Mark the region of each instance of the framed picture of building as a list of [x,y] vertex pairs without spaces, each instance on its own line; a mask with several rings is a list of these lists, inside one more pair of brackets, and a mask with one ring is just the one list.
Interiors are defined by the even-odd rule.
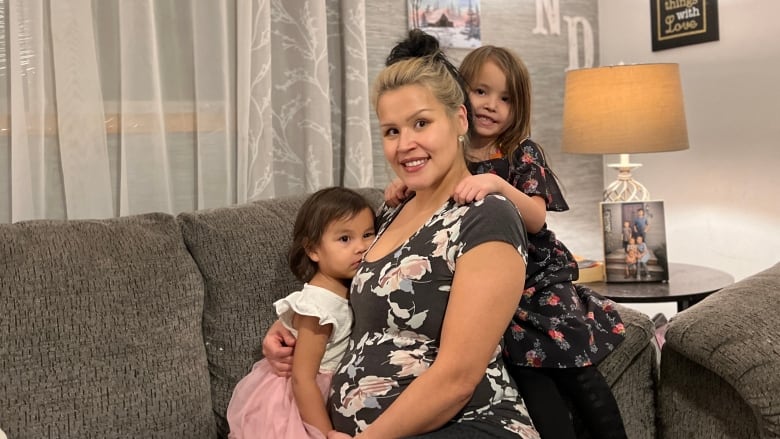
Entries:
[[663,201],[631,201],[627,202],[601,202],[601,214],[604,245],[605,282],[659,282],[668,281],[669,277],[665,220]]
[[454,0],[445,2],[437,0],[407,0],[409,29],[417,28],[437,38],[441,46],[447,48],[475,48],[481,46],[480,15],[480,0]]

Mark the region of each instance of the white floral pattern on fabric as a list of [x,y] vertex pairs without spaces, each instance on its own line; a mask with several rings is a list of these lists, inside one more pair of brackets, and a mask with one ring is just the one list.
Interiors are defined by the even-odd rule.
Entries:
[[[362,431],[388,407],[414,379],[424,373],[436,359],[439,348],[441,329],[458,258],[479,244],[491,241],[508,242],[526,259],[526,236],[517,209],[501,195],[489,195],[483,201],[462,205],[450,200],[401,246],[375,262],[363,262],[352,284],[350,299],[355,313],[355,322],[347,351],[334,377],[328,408],[335,428],[343,432],[356,433]],[[470,401],[452,422],[472,421],[497,426],[526,439],[538,438],[522,401],[503,364],[501,345],[497,345],[494,355]],[[382,235],[404,205],[394,208],[385,208],[380,215],[378,237]],[[522,288],[524,278],[517,281],[518,288]]]
[[[545,224],[539,232],[528,235],[528,263],[526,269],[525,289],[512,324],[505,335],[506,359],[519,366],[559,368],[580,367],[597,364],[618,346],[625,338],[623,323],[612,301],[601,296],[586,286],[574,284],[579,275],[577,263],[568,249]],[[504,157],[469,164],[472,174],[494,173],[528,196],[539,196],[545,199],[547,211],[565,211],[569,208],[539,146],[530,139],[526,139],[515,151],[511,160]]]

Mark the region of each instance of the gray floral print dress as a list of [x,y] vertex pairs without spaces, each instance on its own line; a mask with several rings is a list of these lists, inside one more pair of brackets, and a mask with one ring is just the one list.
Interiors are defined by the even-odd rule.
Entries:
[[[578,277],[578,266],[569,250],[545,224],[540,231],[528,236],[528,259],[524,292],[512,324],[505,336],[506,349],[505,356],[514,365],[531,367],[566,368],[596,365],[620,344],[625,336],[624,326],[613,302],[583,285],[574,284]],[[470,164],[471,174],[495,173],[529,196],[539,195],[545,199],[547,211],[565,211],[569,208],[539,146],[527,138],[514,152],[513,160],[503,157]]]
[[[451,285],[459,257],[481,243],[495,240],[510,243],[526,259],[526,238],[522,222],[514,205],[502,196],[491,195],[479,202],[459,206],[451,198],[417,231],[399,248],[375,262],[363,262],[351,284],[350,301],[354,312],[355,322],[347,350],[333,378],[328,406],[335,430],[352,434],[362,431],[386,409],[416,377],[425,372],[437,358],[441,330]],[[504,365],[499,345],[471,399],[452,422],[468,421],[488,424],[508,431],[526,439],[538,438],[538,434],[532,426],[525,407]],[[404,204],[395,208],[385,208],[380,212],[377,240],[402,208]],[[522,288],[523,279],[518,279],[518,288]]]

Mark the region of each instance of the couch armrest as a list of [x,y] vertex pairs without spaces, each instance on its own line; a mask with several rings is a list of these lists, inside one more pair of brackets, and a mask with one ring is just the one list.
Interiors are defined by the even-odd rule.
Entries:
[[[757,433],[764,437],[780,437],[780,306],[780,263],[774,266],[723,289],[676,316],[669,323],[661,360],[661,405],[668,407],[662,412],[678,419],[661,421],[672,429],[679,428],[670,425],[678,421],[685,423],[692,418],[674,414],[682,412],[681,407],[685,405],[695,411],[698,403],[685,403],[685,399],[709,400],[714,404],[729,405],[725,394],[715,395],[716,383],[710,385],[700,378],[705,375],[723,382],[725,391],[741,400],[733,403],[745,408],[744,413],[749,417],[752,412],[756,426],[747,426],[751,419],[743,419],[740,426],[737,418],[727,421],[709,411],[707,424],[722,422],[721,426],[712,428]],[[693,371],[689,377],[672,376],[686,371]],[[690,380],[703,384],[703,388],[693,388]],[[723,416],[731,416],[725,410]]]

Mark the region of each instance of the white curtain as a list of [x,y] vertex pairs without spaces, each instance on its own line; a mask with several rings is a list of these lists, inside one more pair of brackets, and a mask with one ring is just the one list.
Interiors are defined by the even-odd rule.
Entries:
[[364,0],[0,0],[0,223],[42,218],[100,218],[156,211],[174,213],[310,191],[332,184],[353,187],[372,186],[374,181],[370,136]]

